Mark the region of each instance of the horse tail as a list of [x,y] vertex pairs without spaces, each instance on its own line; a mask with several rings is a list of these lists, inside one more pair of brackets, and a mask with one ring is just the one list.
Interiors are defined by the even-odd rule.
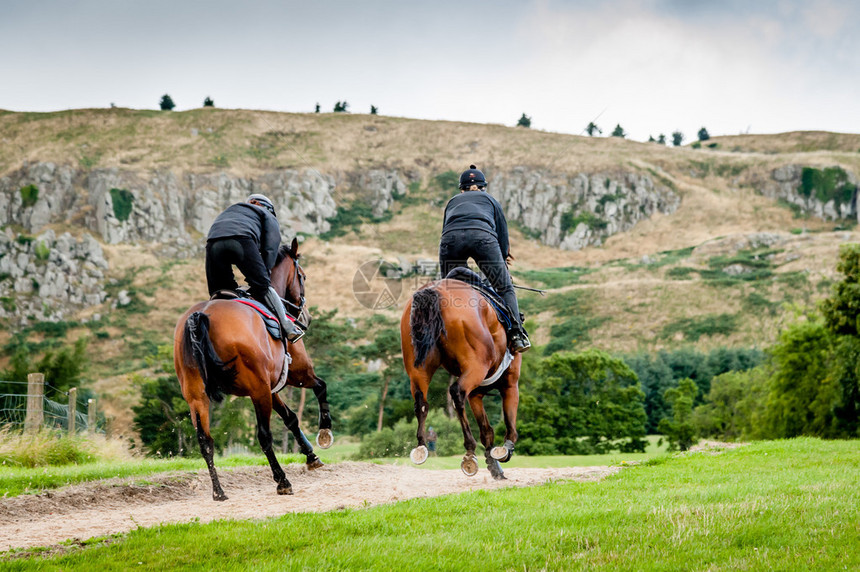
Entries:
[[225,363],[217,354],[211,340],[209,333],[210,323],[208,315],[199,311],[191,314],[185,324],[183,339],[183,351],[186,367],[197,369],[203,380],[206,394],[212,401],[221,402],[224,396],[223,391],[235,382],[237,375],[236,367],[231,364],[235,358]]
[[445,327],[441,312],[441,297],[438,291],[432,288],[426,288],[415,292],[412,298],[412,306],[410,316],[410,334],[415,354],[414,366],[418,367],[422,365],[431,351],[436,345],[441,335],[445,334]]

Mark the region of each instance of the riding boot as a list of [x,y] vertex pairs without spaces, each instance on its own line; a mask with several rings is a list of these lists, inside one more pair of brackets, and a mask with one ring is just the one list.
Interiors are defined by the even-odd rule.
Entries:
[[512,324],[508,337],[511,348],[515,353],[521,353],[527,351],[531,346],[527,333],[522,324],[524,316],[520,314],[520,320]]
[[269,287],[265,297],[265,303],[273,310],[279,321],[286,339],[291,342],[296,342],[306,333],[300,328],[295,325],[295,323],[287,318],[285,309],[280,297],[273,288]]

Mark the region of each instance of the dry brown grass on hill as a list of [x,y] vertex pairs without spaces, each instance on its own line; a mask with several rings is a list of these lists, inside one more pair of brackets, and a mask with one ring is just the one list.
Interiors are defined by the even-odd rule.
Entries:
[[797,131],[785,133],[768,135],[745,135],[712,137],[706,144],[717,143],[721,151],[730,151],[760,153],[810,153],[826,151],[832,151],[852,153],[860,153],[860,135],[856,134],[815,131]]

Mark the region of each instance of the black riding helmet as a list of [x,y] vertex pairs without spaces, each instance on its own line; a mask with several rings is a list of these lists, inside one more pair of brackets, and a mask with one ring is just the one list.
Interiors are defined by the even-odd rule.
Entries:
[[487,186],[487,182],[483,172],[477,169],[475,165],[470,165],[470,168],[462,173],[459,179],[459,189],[464,190],[469,188],[473,185],[478,185],[479,189]]

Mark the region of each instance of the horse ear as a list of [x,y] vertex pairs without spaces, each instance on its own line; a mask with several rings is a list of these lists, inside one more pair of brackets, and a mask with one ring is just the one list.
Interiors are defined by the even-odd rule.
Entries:
[[294,237],[291,243],[290,250],[294,258],[298,256],[298,251],[297,253],[298,246],[298,242],[297,237]]

